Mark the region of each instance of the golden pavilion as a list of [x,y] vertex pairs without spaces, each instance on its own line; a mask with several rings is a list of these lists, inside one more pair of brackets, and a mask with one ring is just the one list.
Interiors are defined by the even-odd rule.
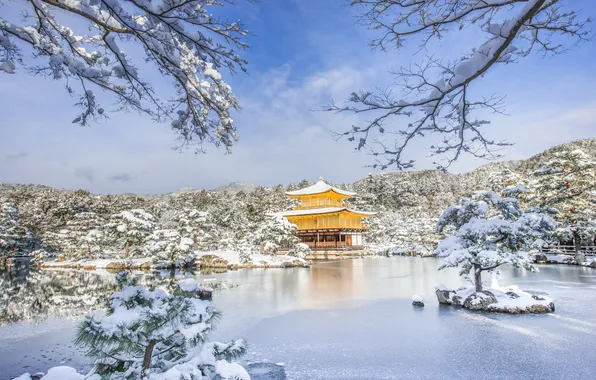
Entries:
[[356,197],[356,193],[333,187],[321,178],[316,184],[299,190],[286,192],[288,196],[297,200],[297,204],[292,210],[270,214],[274,216],[283,216],[298,227],[297,235],[303,243],[307,244],[312,250],[356,250],[361,249],[363,244],[362,233],[366,227],[362,224],[363,218],[372,216],[377,213],[352,210],[347,207],[345,200]]

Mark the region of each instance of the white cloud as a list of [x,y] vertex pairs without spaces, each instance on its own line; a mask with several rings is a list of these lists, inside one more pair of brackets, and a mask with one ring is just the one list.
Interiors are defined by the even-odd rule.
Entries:
[[[341,103],[352,91],[384,87],[394,82],[387,72],[412,59],[408,50],[395,54],[371,53],[364,43],[365,32],[338,30],[321,35],[320,30],[305,28],[305,39],[321,62],[313,63],[314,70],[308,71],[288,57],[287,63],[263,73],[249,66],[250,75],[236,75],[230,79],[244,110],[236,116],[240,139],[230,156],[209,146],[207,155],[195,155],[190,152],[179,153],[171,149],[176,143],[167,124],[157,125],[135,114],[112,114],[111,119],[89,128],[78,128],[70,123],[76,111],[71,105],[76,101],[65,93],[62,83],[22,75],[2,76],[0,90],[1,123],[0,136],[8,159],[0,162],[0,181],[20,183],[39,183],[57,187],[83,188],[102,193],[155,193],[173,191],[184,187],[211,188],[235,181],[267,185],[300,181],[304,178],[314,180],[320,176],[334,182],[352,182],[371,172],[365,165],[373,163],[371,157],[362,152],[354,152],[354,145],[344,140],[334,141],[331,131],[343,131],[363,121],[368,115],[337,114],[310,111],[324,105],[332,98]],[[557,68],[549,61],[549,67],[538,74],[520,68],[533,66],[525,62],[490,72],[479,85],[480,90],[509,96],[508,110],[513,116],[495,118],[486,131],[494,139],[506,138],[517,145],[505,149],[506,159],[525,158],[555,144],[596,135],[596,95],[590,93],[596,78],[593,71],[569,72],[562,66]],[[427,147],[433,143],[427,139],[413,143],[409,150],[410,158],[417,160],[417,169],[432,168]],[[451,169],[455,171],[471,170],[487,161],[465,157]],[[453,44],[462,43],[459,38],[441,41],[438,54],[453,52]],[[406,119],[394,119],[389,126],[398,127]],[[562,65],[574,57],[559,58]],[[354,42],[354,35],[363,38]]]

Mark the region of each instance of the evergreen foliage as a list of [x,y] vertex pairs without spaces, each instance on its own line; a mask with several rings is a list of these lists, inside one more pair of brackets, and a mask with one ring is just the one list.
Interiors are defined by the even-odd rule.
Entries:
[[[460,267],[460,275],[473,274],[476,291],[482,291],[482,282],[481,275],[483,271],[491,271],[503,264],[507,264],[535,271],[530,258],[530,251],[535,250],[557,230],[557,223],[538,208],[533,208],[524,210],[516,198],[500,196],[493,191],[477,191],[471,198],[461,197],[459,204],[448,208],[443,212],[437,224],[437,231],[442,232],[450,227],[455,230],[455,235],[446,238],[440,242],[437,248],[438,255],[443,258],[443,262],[439,268]],[[513,195],[521,189],[517,187],[504,192],[508,195]]]
[[[178,281],[175,291],[171,293],[159,288],[152,290],[130,283],[127,275],[123,273],[117,275],[122,287],[110,297],[106,314],[100,317],[94,316],[87,317],[80,325],[77,333],[76,344],[85,349],[88,356],[94,358],[95,372],[101,375],[103,379],[136,379],[147,378],[164,379],[178,371],[180,367],[184,366],[185,379],[233,379],[229,372],[223,374],[221,369],[234,370],[238,378],[242,378],[246,372],[241,366],[227,362],[238,358],[246,352],[246,343],[240,339],[228,343],[210,342],[207,339],[220,317],[219,313],[213,309],[210,302],[198,298],[199,286],[195,280],[189,279]],[[164,377],[156,376],[163,373]]]
[[[94,195],[84,191],[65,191],[42,186],[0,184],[0,197],[18,209],[20,232],[27,228],[34,237],[30,240],[19,240],[25,252],[42,248],[49,252],[61,252],[68,258],[88,257],[90,246],[91,256],[125,256],[127,240],[130,250],[137,255],[156,255],[149,248],[155,243],[164,244],[158,230],[176,230],[181,239],[191,239],[195,250],[232,250],[251,253],[260,250],[258,234],[270,220],[266,213],[287,210],[292,207],[294,201],[285,195],[285,191],[308,185],[308,180],[301,183],[269,188],[239,184],[219,190],[198,190],[184,189],[171,194],[151,196],[121,195]],[[554,161],[561,161],[560,152],[582,150],[593,163],[596,156],[596,139],[588,139],[554,147],[527,160],[492,163],[465,174],[451,174],[432,171],[386,173],[371,175],[357,182],[339,187],[356,192],[359,196],[348,201],[350,208],[377,212],[376,217],[368,219],[370,229],[365,232],[364,241],[379,253],[394,254],[414,251],[424,253],[432,250],[441,237],[435,230],[435,223],[443,210],[479,189],[490,189],[500,194],[507,186],[520,183],[527,185],[529,192],[523,194],[520,199],[525,207],[539,206],[545,193],[537,188],[541,182],[551,178],[558,181],[563,180],[563,174],[537,174],[539,169],[555,165]],[[567,204],[575,201],[575,211],[586,216],[586,222],[594,220],[594,189],[590,190],[590,182],[585,183],[583,195],[564,200],[565,205],[548,203],[562,211],[555,217],[560,224],[560,240],[572,231],[573,219],[564,217],[570,208]],[[584,166],[571,182],[594,178],[595,168]],[[86,241],[89,231],[94,231],[96,222],[99,234],[96,240]],[[590,242],[590,229],[582,229],[582,245]],[[135,216],[133,210],[142,210],[151,216]],[[134,223],[128,223],[122,215],[131,215]]]
[[596,228],[596,161],[580,149],[566,149],[554,154],[553,159],[545,163],[544,167],[534,172],[530,185],[531,193],[528,197],[528,203],[537,204],[543,207],[552,207],[558,209],[555,218],[562,226],[558,234],[562,242],[573,241],[576,253],[576,262],[581,263],[585,261],[585,255],[580,251],[581,245],[593,245]]
[[23,225],[19,211],[15,204],[0,199],[0,256],[5,256],[11,254],[23,254],[28,252],[33,246],[33,237],[27,228]]
[[281,248],[292,246],[300,241],[296,236],[297,226],[289,222],[285,217],[279,216],[274,216],[257,231],[256,236],[264,252],[275,252]]

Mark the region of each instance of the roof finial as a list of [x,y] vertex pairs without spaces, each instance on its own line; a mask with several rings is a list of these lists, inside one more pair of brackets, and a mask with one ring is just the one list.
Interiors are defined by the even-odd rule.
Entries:
[[319,178],[319,181],[324,181],[324,179],[321,175]]

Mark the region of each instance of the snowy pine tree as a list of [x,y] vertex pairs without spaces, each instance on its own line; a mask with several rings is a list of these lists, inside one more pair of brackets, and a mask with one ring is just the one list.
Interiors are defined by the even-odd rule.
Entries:
[[67,222],[66,227],[59,231],[58,237],[63,248],[62,252],[68,257],[73,259],[90,258],[101,252],[104,235],[103,228],[106,222],[96,214],[92,212],[83,212],[74,215],[72,219]]
[[33,238],[28,229],[23,226],[18,208],[12,203],[0,199],[0,256],[5,256],[15,254],[20,254],[25,253],[33,247]]
[[461,198],[459,205],[449,207],[442,214],[437,224],[437,231],[442,232],[450,227],[455,229],[455,235],[442,240],[437,247],[437,254],[444,259],[439,270],[448,267],[461,267],[460,275],[466,275],[473,274],[473,279],[477,292],[482,291],[482,271],[491,271],[504,263],[534,271],[535,269],[530,260],[529,251],[536,248],[537,244],[557,230],[557,223],[549,216],[536,209],[524,210],[516,198],[504,198],[491,191],[481,191],[475,193],[472,198]]
[[264,225],[257,231],[256,236],[258,242],[264,252],[277,252],[280,248],[285,247],[292,246],[300,240],[296,236],[297,230],[297,226],[289,222],[286,218],[279,216],[274,216]]
[[172,266],[184,261],[193,254],[194,243],[191,238],[181,236],[180,231],[173,229],[163,229],[154,231],[153,234],[147,237],[146,254],[154,258],[154,261],[163,262],[167,263]]
[[206,240],[210,230],[214,228],[213,224],[209,221],[210,217],[209,212],[201,211],[194,209],[185,209],[177,214],[178,228],[180,235],[191,238],[193,243],[193,249],[197,250],[201,244]]
[[121,212],[112,216],[110,221],[107,226],[108,228],[108,233],[115,243],[117,250],[124,250],[126,258],[133,254],[141,252],[146,242],[146,239],[153,233],[155,226],[154,217],[150,214],[141,209],[133,209],[133,210]]
[[534,172],[533,180],[530,185],[531,192],[527,197],[529,202],[544,207],[555,207],[558,211],[554,218],[562,225],[559,235],[563,241],[572,240],[575,248],[575,259],[578,264],[585,262],[585,255],[581,249],[581,245],[593,245],[596,229],[596,161],[580,149],[566,150],[555,153],[553,159],[545,163],[544,167]]
[[76,344],[85,349],[88,355],[94,359],[95,372],[101,375],[103,379],[139,379],[149,377],[156,380],[175,379],[249,379],[248,374],[239,364],[229,362],[246,353],[246,344],[242,339],[224,343],[206,341],[220,316],[213,308],[210,302],[198,298],[199,287],[195,279],[179,280],[177,290],[172,294],[160,288],[152,290],[126,283],[128,279],[121,273],[118,279],[124,284],[121,290],[110,296],[107,313],[103,317],[89,316],[80,324],[77,335]]

